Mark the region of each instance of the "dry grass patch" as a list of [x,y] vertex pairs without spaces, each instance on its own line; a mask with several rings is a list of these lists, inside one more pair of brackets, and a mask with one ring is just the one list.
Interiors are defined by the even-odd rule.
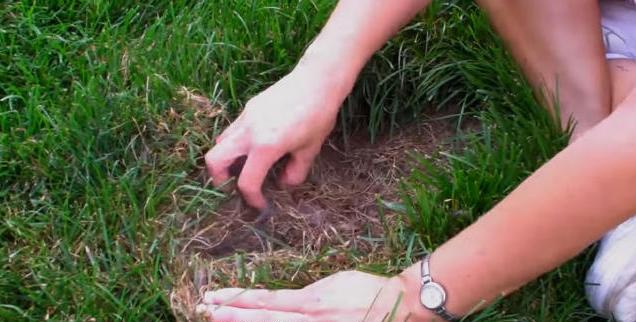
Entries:
[[[208,216],[190,231],[184,231],[184,236],[191,236],[181,250],[186,253],[194,253],[204,257],[216,258],[229,255],[237,251],[254,252],[270,252],[280,249],[310,249],[315,252],[326,246],[344,246],[362,250],[371,250],[375,244],[358,237],[363,236],[382,236],[382,218],[379,214],[378,201],[399,202],[398,185],[400,178],[409,172],[409,152],[429,154],[438,149],[454,133],[451,122],[444,120],[418,122],[408,126],[393,136],[386,135],[371,144],[366,136],[360,135],[351,137],[347,146],[339,143],[337,138],[333,137],[328,141],[317,159],[310,175],[305,183],[291,190],[280,190],[275,185],[276,170],[272,171],[264,186],[265,195],[271,200],[271,207],[265,212],[258,213],[244,204],[236,191],[214,211],[214,216]],[[388,209],[385,217],[390,221],[393,215]]]
[[179,278],[171,296],[172,307],[178,317],[190,321],[196,320],[194,309],[204,291],[228,286],[271,287],[301,287],[333,272],[374,263],[386,263],[390,257],[383,243],[384,227],[395,222],[396,213],[379,205],[379,201],[399,203],[398,186],[401,178],[410,172],[410,152],[429,155],[445,146],[455,134],[454,122],[437,114],[434,118],[421,120],[405,127],[392,135],[383,135],[374,143],[370,143],[368,136],[360,134],[348,138],[346,146],[334,135],[325,145],[305,183],[291,190],[280,190],[275,186],[276,168],[269,176],[264,187],[265,194],[272,202],[268,213],[259,213],[245,206],[237,192],[233,192],[208,216],[201,216],[197,225],[184,225],[180,250],[182,254],[177,270]]

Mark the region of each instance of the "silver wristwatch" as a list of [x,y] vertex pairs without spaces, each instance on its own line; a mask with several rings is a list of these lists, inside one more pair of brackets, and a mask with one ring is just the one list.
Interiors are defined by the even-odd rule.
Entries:
[[430,274],[430,267],[429,263],[430,259],[430,254],[424,257],[421,264],[421,275],[422,279],[421,282],[420,301],[423,306],[445,320],[451,322],[459,322],[461,318],[453,315],[448,312],[445,307],[447,293],[441,284],[434,282]]

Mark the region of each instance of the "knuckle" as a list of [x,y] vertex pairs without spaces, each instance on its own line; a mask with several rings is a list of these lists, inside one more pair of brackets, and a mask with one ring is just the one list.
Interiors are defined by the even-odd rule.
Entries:
[[270,158],[278,159],[284,155],[287,150],[280,140],[270,140],[266,141],[261,141],[257,143],[252,147],[254,152],[264,156],[270,156]]
[[206,162],[206,167],[209,173],[214,176],[218,176],[220,173],[220,167],[216,165],[213,161],[209,162]]
[[297,186],[303,183],[305,180],[307,176],[305,174],[301,173],[292,173],[288,175],[286,179],[286,184],[293,186]]
[[214,163],[215,158],[214,160],[213,150],[209,150],[204,156],[205,161],[208,166],[209,166]]
[[208,171],[212,172],[214,171],[216,167],[215,164],[217,163],[217,159],[212,152],[211,150],[210,152],[206,153],[204,157],[206,167],[208,170]]
[[295,187],[301,185],[303,182],[305,180],[298,177],[290,177],[288,178],[287,178],[286,182],[283,182],[288,186]]
[[244,180],[239,179],[238,184],[237,182],[237,187],[242,194],[250,196],[258,194],[260,191],[260,189],[252,184]]
[[262,135],[254,139],[254,144],[253,148],[258,151],[262,153],[265,152],[272,152],[278,150],[280,145],[280,140],[277,138],[270,135]]

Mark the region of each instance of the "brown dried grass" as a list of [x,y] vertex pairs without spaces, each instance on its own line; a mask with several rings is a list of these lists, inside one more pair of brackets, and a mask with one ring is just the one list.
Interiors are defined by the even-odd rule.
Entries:
[[[425,155],[439,149],[455,133],[449,120],[419,121],[407,126],[393,136],[385,135],[372,144],[365,135],[353,135],[345,146],[334,136],[328,141],[316,161],[308,180],[303,184],[291,190],[279,190],[275,184],[275,170],[267,181],[263,189],[272,204],[272,215],[264,222],[254,222],[259,214],[245,206],[238,194],[234,193],[214,211],[214,216],[208,216],[192,229],[183,231],[182,256],[176,269],[180,276],[170,297],[175,316],[187,321],[196,321],[195,307],[205,291],[221,287],[248,285],[255,287],[265,286],[253,280],[247,282],[238,276],[261,265],[269,265],[272,280],[288,281],[290,287],[305,285],[331,272],[354,267],[364,261],[379,260],[385,256],[382,246],[358,237],[363,236],[383,236],[383,226],[379,217],[378,199],[399,203],[398,182],[410,171],[408,152],[416,151]],[[294,273],[288,273],[290,261],[306,263],[307,267]],[[238,252],[246,255],[245,268],[241,268],[232,255]],[[351,248],[367,255],[363,258],[349,256]],[[389,209],[385,213],[389,225],[396,217]],[[325,247],[331,249],[337,255],[323,256]]]

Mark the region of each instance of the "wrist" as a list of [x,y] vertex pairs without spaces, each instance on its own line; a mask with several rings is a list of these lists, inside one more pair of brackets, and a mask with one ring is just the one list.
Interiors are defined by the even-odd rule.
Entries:
[[294,72],[305,73],[309,73],[313,78],[320,77],[324,79],[329,85],[332,91],[336,90],[338,95],[343,99],[350,94],[360,72],[364,66],[366,59],[357,56],[354,50],[344,50],[342,46],[319,42],[314,42],[308,48],[303,55],[294,69]]
[[420,301],[421,278],[419,270],[415,268],[419,265],[414,265],[402,272],[402,273],[395,277],[400,283],[402,291],[404,295],[404,303],[412,318],[408,321],[414,321],[418,322],[423,321],[432,321],[436,316],[431,312],[423,307]]

